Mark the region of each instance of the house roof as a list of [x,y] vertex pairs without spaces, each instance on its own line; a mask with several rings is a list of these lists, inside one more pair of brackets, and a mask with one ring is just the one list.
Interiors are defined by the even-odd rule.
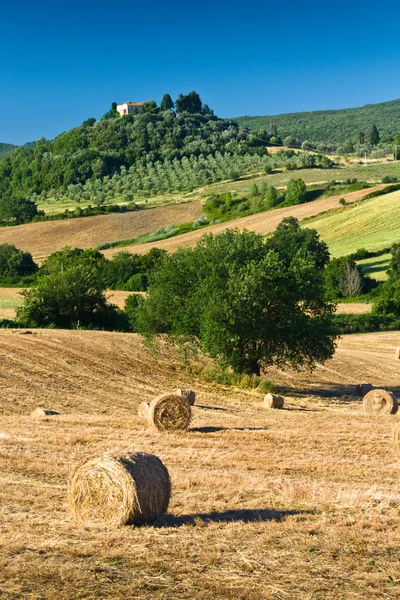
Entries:
[[130,101],[124,103],[124,104],[132,106],[141,106],[145,103],[141,102],[128,102]]

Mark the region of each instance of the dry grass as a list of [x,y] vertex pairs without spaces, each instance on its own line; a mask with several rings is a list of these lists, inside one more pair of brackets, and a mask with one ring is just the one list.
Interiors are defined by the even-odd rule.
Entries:
[[[123,213],[114,213],[106,215],[65,220],[35,223],[0,229],[0,244],[10,243],[23,250],[31,253],[35,260],[40,260],[65,246],[77,247],[85,249],[98,246],[104,243],[133,238],[152,232],[171,223],[176,225],[194,220],[201,215],[201,205],[198,201],[171,205],[142,211]],[[118,248],[117,252],[126,248]]]
[[[101,332],[38,330],[29,335],[0,330],[0,379],[2,390],[2,417],[0,439],[0,594],[4,599],[57,600],[110,598],[225,600],[361,600],[399,597],[400,496],[399,487],[400,463],[394,458],[391,433],[398,416],[371,416],[363,413],[361,401],[347,395],[354,382],[364,380],[393,389],[398,383],[398,364],[393,355],[399,338],[396,332],[350,336],[341,340],[336,357],[309,377],[273,371],[269,375],[286,386],[285,409],[266,413],[262,408],[262,395],[199,381],[194,375],[181,370],[175,353],[163,347],[154,357],[134,335]],[[133,445],[140,451],[158,455],[170,472],[174,491],[168,515],[160,519],[157,526],[125,527],[115,530],[79,527],[67,510],[67,479],[71,466],[85,457],[125,451]],[[162,435],[148,431],[135,413],[140,402],[151,399],[164,389],[192,387],[198,391],[190,431]],[[38,405],[49,405],[63,413],[55,419],[32,420],[28,414]]]
[[336,309],[336,314],[364,314],[370,312],[373,304],[367,303],[338,303]]
[[[339,206],[338,202],[341,197],[345,198],[348,204],[361,199],[367,194],[384,186],[376,186],[376,187],[331,197],[300,205],[265,212],[236,219],[184,234],[155,242],[146,243],[136,246],[126,246],[125,250],[142,254],[147,253],[152,247],[162,248],[171,253],[181,246],[188,247],[194,246],[204,233],[219,233],[228,228],[236,228],[250,230],[260,234],[266,234],[272,232],[281,221],[285,217],[293,216],[299,219],[316,215]],[[109,258],[116,253],[119,249],[113,248],[104,251],[105,256]]]

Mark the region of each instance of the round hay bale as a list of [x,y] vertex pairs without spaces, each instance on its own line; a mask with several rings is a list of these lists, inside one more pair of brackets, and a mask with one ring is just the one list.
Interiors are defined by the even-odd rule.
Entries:
[[364,397],[367,393],[373,389],[374,389],[374,386],[372,384],[368,383],[364,383],[362,384],[358,384],[356,387],[356,395],[360,397]]
[[399,459],[400,459],[400,422],[396,424],[396,425],[393,432],[393,447],[395,456]]
[[142,419],[147,420],[148,418],[149,406],[151,405],[147,402],[143,402],[139,405],[138,410],[138,416]]
[[192,407],[195,403],[196,397],[196,393],[192,390],[182,389],[177,389],[172,393],[176,393],[180,395],[188,401]]
[[113,527],[131,524],[136,525],[154,521],[167,510],[171,494],[171,484],[168,471],[160,459],[154,455],[137,452],[123,455],[113,455],[109,454],[84,460],[75,467],[70,475],[68,483],[68,499],[69,505],[74,515],[81,523],[89,525],[107,525]]
[[400,360],[400,347],[397,347],[395,350],[395,358],[396,360]]
[[381,389],[373,389],[366,394],[363,399],[363,406],[365,411],[369,413],[378,414],[395,414],[398,409],[398,404],[397,399],[394,394],[385,390]]
[[284,399],[282,396],[269,393],[265,395],[264,400],[264,406],[269,409],[282,409],[284,405]]
[[154,426],[159,431],[164,431],[187,430],[191,419],[191,407],[188,401],[179,394],[173,393],[165,394],[157,397],[150,403],[148,420],[150,424]]
[[45,409],[38,407],[31,413],[31,417],[36,418],[45,418],[49,416],[55,416],[61,414],[55,410]]

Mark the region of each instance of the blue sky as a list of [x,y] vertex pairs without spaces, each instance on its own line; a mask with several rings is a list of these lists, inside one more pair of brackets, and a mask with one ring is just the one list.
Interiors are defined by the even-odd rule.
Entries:
[[41,137],[50,138],[79,124],[90,116],[98,118],[108,110],[111,102],[159,100],[166,91],[175,99],[180,92],[186,93],[195,88],[218,116],[227,117],[350,107],[400,98],[400,49],[398,41],[399,4],[382,0],[379,5],[360,1],[327,3],[319,1],[299,2],[272,2],[257,0],[221,2],[205,0],[196,3],[190,0],[105,2],[88,0],[56,2],[20,0],[17,11],[3,1],[0,6],[0,142],[21,144]]

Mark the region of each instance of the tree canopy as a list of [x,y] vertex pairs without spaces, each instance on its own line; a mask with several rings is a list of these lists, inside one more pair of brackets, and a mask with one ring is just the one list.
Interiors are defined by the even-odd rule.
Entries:
[[135,324],[139,332],[151,338],[157,333],[166,333],[177,343],[187,343],[197,346],[224,365],[231,366],[235,371],[259,374],[261,369],[274,364],[281,366],[288,364],[295,368],[313,368],[316,362],[330,358],[334,352],[335,336],[331,315],[333,307],[324,300],[323,259],[315,255],[302,244],[290,255],[279,252],[279,239],[266,244],[261,236],[245,231],[229,230],[217,236],[205,235],[194,249],[180,249],[172,255],[166,256],[151,277],[148,297],[137,310]]

